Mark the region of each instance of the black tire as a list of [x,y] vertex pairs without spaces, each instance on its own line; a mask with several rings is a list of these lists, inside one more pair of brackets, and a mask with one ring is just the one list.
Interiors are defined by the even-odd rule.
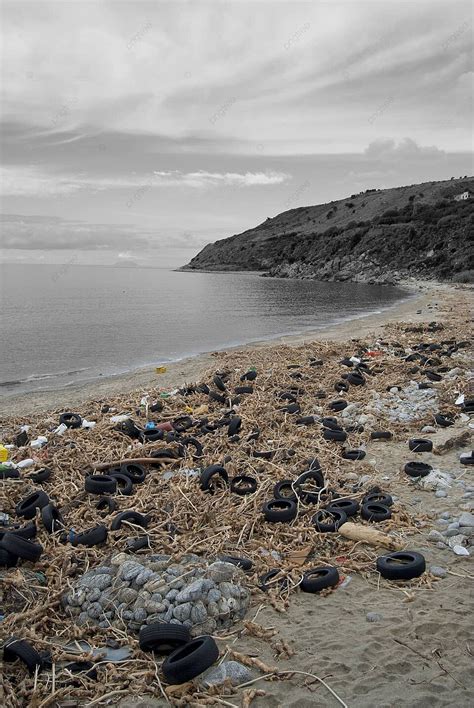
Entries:
[[370,435],[371,439],[376,440],[388,440],[392,439],[393,435],[392,432],[388,431],[372,431]]
[[452,417],[438,413],[438,414],[435,415],[435,422],[441,427],[449,427],[453,425],[454,425],[454,420]]
[[110,493],[114,494],[117,490],[117,480],[113,477],[106,475],[91,475],[86,478],[84,484],[85,491],[86,491],[92,494],[99,494]]
[[323,433],[323,438],[328,441],[345,442],[347,439],[347,433],[342,430],[336,430],[324,428]]
[[349,391],[349,385],[344,381],[338,381],[334,386],[335,391],[339,393]]
[[326,391],[320,390],[315,393],[315,398],[321,400],[327,397]]
[[349,368],[351,368],[354,366],[354,362],[349,358],[348,357],[344,357],[339,363]]
[[390,508],[378,502],[372,502],[372,501],[362,505],[361,510],[361,517],[368,521],[375,522],[379,522],[384,521],[391,518],[391,512]]
[[20,479],[20,473],[18,469],[8,467],[1,470],[0,471],[0,479]]
[[15,567],[18,561],[18,556],[9,552],[5,549],[1,547],[1,541],[0,543],[0,568],[4,568]]
[[239,386],[235,387],[234,392],[238,395],[249,394],[253,394],[254,390],[253,386],[248,385],[250,386]]
[[300,586],[302,591],[310,593],[316,593],[326,588],[335,586],[339,581],[339,573],[336,567],[329,566],[317,567],[309,570],[304,573]]
[[329,403],[329,408],[334,411],[338,412],[343,410],[347,407],[348,403],[348,402],[342,399],[338,399],[340,400],[331,401],[333,402]]
[[345,512],[341,510],[335,510],[331,511],[325,510],[319,510],[312,518],[312,522],[315,526],[317,531],[321,533],[336,532],[340,526],[344,524],[347,520],[347,516]]
[[0,546],[10,553],[24,560],[35,562],[39,559],[43,552],[43,548],[41,544],[35,543],[30,540],[21,537],[11,532],[4,533],[5,534],[0,542]]
[[51,469],[47,468],[43,468],[31,474],[27,478],[36,483],[42,483],[46,481],[50,478],[52,473]]
[[138,484],[144,482],[147,473],[144,467],[139,464],[129,463],[120,466],[120,473],[127,476],[131,480],[132,484]]
[[409,447],[410,451],[417,452],[431,452],[433,448],[433,444],[431,440],[414,438],[409,440]]
[[251,570],[253,566],[253,562],[247,558],[223,555],[219,556],[218,560],[222,562],[230,563],[243,570],[247,571]]
[[29,539],[35,538],[37,534],[37,529],[36,525],[34,521],[33,521],[23,527],[19,526],[6,527],[5,533],[10,532],[22,538]]
[[159,429],[154,428],[150,429],[146,429],[142,431],[141,436],[144,443],[148,443],[155,442],[163,440],[165,431]]
[[116,510],[118,506],[117,502],[112,498],[108,496],[103,497],[96,503],[95,508],[99,511],[106,511],[106,514],[109,514]]
[[191,417],[187,415],[183,415],[175,419],[171,422],[173,429],[177,432],[181,433],[185,432],[193,426],[193,421]]
[[347,381],[352,385],[356,386],[360,386],[365,385],[366,381],[364,377],[360,372],[356,371],[352,372],[350,372],[347,377]]
[[290,404],[279,409],[281,412],[290,414],[294,414],[299,413],[301,409],[299,404],[297,403],[290,403]]
[[116,480],[117,484],[117,494],[125,496],[130,496],[133,492],[133,484],[131,479],[128,475],[117,472],[111,472],[108,476]]
[[295,422],[298,425],[303,425],[307,426],[315,424],[316,420],[314,416],[302,416],[304,417],[297,418]]
[[75,546],[82,545],[88,547],[92,547],[96,545],[100,545],[106,542],[108,534],[107,528],[101,524],[93,528],[75,535],[73,537],[71,541],[72,545]]
[[181,684],[191,680],[203,672],[215,663],[219,656],[219,651],[215,640],[210,636],[202,636],[194,639],[170,654],[163,663],[162,670],[166,680],[170,684]]
[[193,458],[199,458],[203,456],[203,446],[197,438],[189,436],[191,437],[184,438],[181,443],[183,447],[186,451],[189,446],[193,446],[195,448],[195,452],[192,455]]
[[50,500],[47,494],[41,490],[37,490],[28,496],[16,505],[15,510],[16,515],[23,517],[26,519],[31,519],[35,517],[37,508],[40,509],[48,504]]
[[170,458],[178,460],[182,457],[181,450],[177,450],[170,448],[161,448],[163,449],[153,451],[150,456],[155,459],[166,458]]
[[211,390],[208,395],[210,399],[219,403],[224,404],[226,403],[226,399],[225,396],[216,392]]
[[426,463],[413,461],[405,464],[404,470],[407,475],[411,477],[424,477],[428,475],[432,470],[432,466]]
[[41,509],[41,515],[43,524],[45,528],[50,534],[54,533],[59,530],[64,529],[65,525],[64,519],[57,508],[53,504],[49,504]]
[[273,523],[278,522],[288,523],[297,517],[297,506],[295,502],[289,499],[274,499],[264,503],[262,510],[266,520]]
[[[138,439],[142,434],[141,429],[135,424],[133,420],[129,418],[117,424],[118,425],[114,428],[118,431],[134,439]],[[153,410],[153,407],[150,409]]]
[[352,433],[357,432],[355,433],[360,433],[364,432],[365,429],[363,425],[350,425],[345,428],[345,429],[347,433]]
[[339,431],[343,431],[342,427],[339,423],[336,418],[332,418],[326,417],[321,420],[321,423],[324,429],[334,430]]
[[214,483],[219,479],[221,485],[223,481],[227,486],[228,482],[228,474],[224,467],[215,463],[203,470],[200,477],[200,486],[201,490],[211,492],[209,493],[214,493]]
[[216,375],[213,378],[213,382],[216,387],[221,391],[225,393],[227,392],[227,390],[224,382],[220,376]]
[[276,582],[272,582],[276,577],[282,573],[281,569],[277,568],[274,568],[260,576],[258,580],[258,586],[263,592],[267,592],[273,588],[278,587],[282,590],[288,588],[289,583],[288,578],[284,576]]
[[[319,460],[315,459],[309,462],[309,469],[298,476],[295,483],[298,487],[302,487],[302,493],[318,491],[324,488],[325,484],[324,477],[318,461]],[[310,486],[311,488],[307,490],[304,489],[304,485]]]
[[253,370],[250,370],[244,374],[240,377],[240,381],[246,381],[244,380],[252,381],[256,379],[257,377],[257,372]]
[[292,393],[283,391],[283,392],[278,393],[276,396],[278,400],[286,401],[294,403],[297,401],[296,396]]
[[359,507],[359,502],[352,499],[343,498],[339,499],[336,499],[329,504],[326,508],[329,511],[337,510],[345,512],[346,516],[349,517],[353,516],[358,513]]
[[438,373],[430,370],[426,370],[425,373],[427,377],[430,381],[437,382],[443,381],[442,380],[442,376]]
[[67,412],[60,415],[59,422],[60,425],[65,424],[67,428],[76,429],[82,427],[82,419],[80,415],[76,413]]
[[111,524],[111,530],[117,530],[121,528],[122,522],[127,521],[133,524],[141,527],[145,529],[147,528],[150,520],[148,516],[143,515],[133,510],[127,510],[122,512],[121,512],[115,516]]
[[381,492],[373,492],[366,495],[362,500],[362,504],[372,503],[381,504],[386,507],[393,505],[393,499],[390,494],[385,494]]
[[3,661],[8,663],[16,661],[18,659],[22,661],[27,667],[30,674],[33,675],[37,670],[40,671],[43,667],[43,661],[39,653],[29,643],[24,640],[13,637],[7,639],[3,647]]
[[187,644],[191,639],[190,631],[188,627],[169,623],[162,623],[156,622],[141,628],[139,634],[139,645],[142,650],[162,654],[169,654],[179,648]]
[[378,571],[384,578],[392,580],[408,580],[418,577],[424,573],[426,569],[426,564],[425,559],[422,554],[411,551],[402,551],[388,554],[377,558],[376,565]]
[[432,386],[429,382],[420,382],[418,385],[418,389],[421,390],[425,390],[433,387]]
[[228,437],[231,437],[237,434],[240,430],[242,425],[242,421],[240,417],[238,416],[233,416],[230,420],[228,427],[228,431],[227,433]]
[[263,451],[251,450],[251,454],[253,457],[262,459],[271,460],[275,454],[275,450]]
[[274,498],[277,499],[288,499],[292,501],[296,502],[301,492],[301,488],[297,481],[291,480],[280,480],[275,486],[273,490]]
[[364,459],[367,453],[363,450],[358,449],[356,450],[346,450],[342,453],[342,457],[345,459],[355,461],[359,461]]
[[234,493],[243,496],[253,494],[257,489],[257,480],[250,476],[244,475],[240,475],[233,478],[230,482],[230,490]]
[[460,463],[467,466],[468,465],[473,465],[474,463],[474,452],[470,453],[472,454],[461,457],[460,458]]

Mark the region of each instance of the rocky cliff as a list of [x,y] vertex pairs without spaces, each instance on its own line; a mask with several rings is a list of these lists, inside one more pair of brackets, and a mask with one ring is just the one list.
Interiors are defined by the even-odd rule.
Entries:
[[[425,279],[472,281],[474,256],[473,234],[474,230],[474,177],[440,182],[432,182],[385,190],[369,190],[338,201],[286,211],[252,229],[207,245],[183,270],[244,270],[261,271],[270,276],[376,283],[394,283],[407,276],[415,276]],[[470,191],[470,198],[458,201],[454,197],[466,191]]]

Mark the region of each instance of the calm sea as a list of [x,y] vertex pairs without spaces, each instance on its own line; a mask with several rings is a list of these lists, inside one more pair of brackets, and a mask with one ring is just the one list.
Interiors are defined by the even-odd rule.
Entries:
[[1,349],[0,366],[0,392],[7,393],[57,388],[107,375],[120,373],[149,365],[157,365],[207,351],[312,329],[386,308],[409,295],[399,288],[349,283],[335,283],[267,278],[248,273],[184,273],[158,269],[76,266],[3,265],[1,269],[0,304]]

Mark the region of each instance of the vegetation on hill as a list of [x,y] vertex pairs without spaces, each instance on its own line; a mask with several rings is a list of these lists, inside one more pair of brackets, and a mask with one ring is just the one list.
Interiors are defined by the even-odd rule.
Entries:
[[[207,246],[184,268],[190,270],[257,270],[273,276],[328,280],[393,283],[407,276],[473,282],[474,244],[474,178],[445,182],[434,182],[387,190],[372,190],[332,203],[290,210],[264,222],[255,228]],[[453,196],[467,190],[471,192],[471,199],[456,201]]]

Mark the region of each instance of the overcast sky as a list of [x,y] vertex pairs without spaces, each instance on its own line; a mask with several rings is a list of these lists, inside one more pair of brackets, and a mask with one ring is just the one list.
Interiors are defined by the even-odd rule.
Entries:
[[205,243],[237,233],[289,208],[341,198],[366,188],[396,186],[472,173],[472,6],[469,1],[395,0],[308,2],[173,1],[127,2],[115,0],[43,2],[2,1],[2,235],[4,260],[113,263],[130,259],[147,264],[178,265],[189,260]]

